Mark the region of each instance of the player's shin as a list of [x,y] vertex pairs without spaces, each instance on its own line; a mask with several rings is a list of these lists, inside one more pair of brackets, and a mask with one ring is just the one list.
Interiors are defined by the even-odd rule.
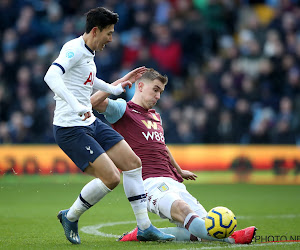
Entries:
[[67,217],[71,222],[77,221],[82,214],[91,207],[99,201],[108,193],[111,191],[100,179],[96,178],[91,181],[84,186],[79,196],[72,206],[68,212]]
[[199,238],[211,241],[221,241],[231,243],[229,238],[224,239],[220,239],[214,238],[208,235],[205,225],[205,221],[199,217],[196,213],[189,213],[185,219],[184,224],[185,228],[193,235]]
[[180,227],[168,227],[166,228],[159,228],[159,230],[167,234],[170,234],[175,236],[175,241],[196,241],[199,239],[191,234],[187,229]]
[[125,193],[128,199],[129,200],[133,210],[136,218],[138,227],[143,230],[148,228],[151,224],[150,220],[148,216],[146,195],[143,183],[142,176],[142,167],[139,168],[127,171],[123,171],[123,184]]

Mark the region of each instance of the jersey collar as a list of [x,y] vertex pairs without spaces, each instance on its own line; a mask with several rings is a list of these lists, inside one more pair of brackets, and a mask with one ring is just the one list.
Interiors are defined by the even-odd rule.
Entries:
[[128,101],[128,104],[132,107],[138,111],[143,112],[141,113],[145,113],[149,112],[154,113],[156,112],[155,109],[150,109],[148,110],[131,101]]
[[89,51],[91,53],[94,55],[95,55],[95,52],[89,48],[86,44],[84,44],[85,46]]
[[89,52],[93,54],[93,57],[95,55],[95,51],[93,51],[90,47],[86,45],[84,41],[83,36],[79,36],[81,37],[82,46],[84,43],[84,46]]

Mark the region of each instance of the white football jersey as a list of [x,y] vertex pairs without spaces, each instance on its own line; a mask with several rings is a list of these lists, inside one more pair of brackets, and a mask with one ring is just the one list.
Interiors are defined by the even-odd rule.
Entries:
[[[93,88],[94,77],[96,76],[96,66],[94,60],[95,52],[86,46],[82,36],[81,36],[64,44],[57,59],[52,64],[60,67],[63,72],[62,78],[67,88],[81,104],[92,109],[90,98]],[[56,107],[54,113],[54,119],[53,124],[59,126],[65,127],[82,126],[86,126],[92,124],[96,119],[93,113],[91,112],[92,116],[84,121],[82,121],[83,117],[80,117],[71,107],[68,103],[55,94],[54,98],[56,101]]]

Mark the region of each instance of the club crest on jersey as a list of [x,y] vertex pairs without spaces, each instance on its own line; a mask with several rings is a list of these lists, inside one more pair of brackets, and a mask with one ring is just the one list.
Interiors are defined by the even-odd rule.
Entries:
[[163,183],[157,188],[162,192],[164,192],[169,190],[169,187],[164,183]]
[[66,53],[66,57],[69,58],[75,57],[73,56],[75,55],[73,51],[67,51]]

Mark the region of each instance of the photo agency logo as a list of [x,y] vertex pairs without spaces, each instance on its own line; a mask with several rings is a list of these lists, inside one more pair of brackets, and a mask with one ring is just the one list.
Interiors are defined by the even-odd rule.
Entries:
[[257,243],[264,243],[281,242],[300,242],[300,235],[289,235],[291,236],[285,235],[256,235],[254,238],[254,242]]

